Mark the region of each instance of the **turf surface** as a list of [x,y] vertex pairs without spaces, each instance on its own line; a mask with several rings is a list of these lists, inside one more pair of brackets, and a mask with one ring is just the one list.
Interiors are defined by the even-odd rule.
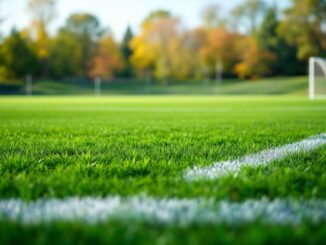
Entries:
[[[73,196],[104,196],[116,194],[126,196],[141,194],[158,197],[200,197],[241,201],[251,198],[293,198],[297,199],[326,198],[326,147],[307,153],[301,153],[275,162],[268,166],[246,169],[236,176],[226,176],[220,179],[211,181],[187,182],[182,175],[185,170],[193,166],[207,166],[217,161],[236,158],[251,153],[297,141],[326,131],[326,101],[312,101],[299,97],[201,97],[197,96],[149,97],[119,97],[102,98],[80,97],[0,97],[0,199],[15,198],[30,200],[41,198],[61,198]],[[82,243],[91,240],[130,243],[154,242],[159,243],[176,243],[187,237],[185,241],[197,243],[204,239],[211,242],[240,240],[249,243],[298,241],[317,243],[326,235],[325,224],[315,227],[311,224],[304,224],[299,227],[271,227],[267,229],[259,223],[244,227],[206,226],[182,228],[150,227],[143,223],[111,222],[93,227],[81,224],[57,224],[42,226],[24,226],[2,222],[0,226],[0,242],[18,241],[23,242],[72,242],[74,237]]]
[[[136,80],[120,80],[106,81],[101,84],[101,88],[102,94],[111,95],[130,95],[134,94],[143,95],[161,94],[188,95],[203,95],[207,94],[232,95],[285,95],[289,94],[294,95],[307,95],[308,76],[301,77],[276,77],[253,80],[225,79],[219,85],[214,81],[171,81],[169,86],[164,85],[159,81],[148,83],[148,81]],[[33,80],[33,94],[42,95],[94,95],[94,81],[78,81],[74,80],[70,81]],[[26,94],[26,86],[25,81],[14,81],[0,82],[0,94]],[[320,92],[325,91],[325,86],[320,87],[319,84],[324,85],[324,81],[321,83],[316,83],[316,92]]]

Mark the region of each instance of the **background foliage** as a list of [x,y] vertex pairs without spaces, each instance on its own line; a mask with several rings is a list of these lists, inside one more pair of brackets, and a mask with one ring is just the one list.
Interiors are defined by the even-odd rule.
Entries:
[[262,0],[247,0],[237,6],[224,16],[221,14],[220,7],[216,5],[207,6],[202,12],[202,25],[192,29],[186,28],[179,17],[165,10],[157,10],[145,17],[139,33],[134,34],[128,26],[122,41],[117,41],[109,29],[103,26],[95,15],[88,13],[73,13],[55,34],[49,35],[49,26],[56,16],[56,0],[29,0],[27,8],[31,17],[31,22],[28,28],[13,31],[7,36],[2,36],[0,43],[0,80],[9,80],[20,79],[29,74],[42,78],[58,78],[77,77],[86,80],[98,77],[105,79],[112,79],[116,77],[131,78],[136,77],[149,80],[155,79],[167,84],[172,80],[187,80],[218,79],[222,76],[254,79],[265,76],[299,75],[305,73],[307,60],[312,56],[322,56],[326,54],[326,0],[292,0],[290,6],[282,11],[273,5],[269,5]]

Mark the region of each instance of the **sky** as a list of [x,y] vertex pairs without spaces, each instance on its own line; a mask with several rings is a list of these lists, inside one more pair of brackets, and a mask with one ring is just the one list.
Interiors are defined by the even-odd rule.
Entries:
[[[103,27],[108,27],[117,39],[121,39],[128,25],[132,27],[133,31],[138,32],[141,21],[152,11],[158,9],[165,9],[170,11],[175,15],[181,17],[185,26],[189,27],[195,27],[201,24],[201,19],[200,14],[204,7],[213,4],[219,5],[222,9],[222,13],[227,14],[227,11],[238,4],[244,2],[244,0],[57,0],[57,16],[51,25],[50,29],[52,33],[65,23],[66,18],[72,13],[81,12],[87,12],[96,15],[100,20]],[[1,26],[1,31],[7,33],[14,27],[19,29],[27,26],[30,21],[30,16],[26,10],[27,0],[0,0],[0,16],[5,19]],[[288,4],[289,0],[265,0],[269,3],[276,2],[279,7],[284,7]]]

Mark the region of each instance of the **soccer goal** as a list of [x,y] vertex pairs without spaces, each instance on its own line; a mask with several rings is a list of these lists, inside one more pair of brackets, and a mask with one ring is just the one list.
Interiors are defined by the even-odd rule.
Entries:
[[309,97],[310,99],[321,98],[326,98],[326,58],[312,57],[309,60]]

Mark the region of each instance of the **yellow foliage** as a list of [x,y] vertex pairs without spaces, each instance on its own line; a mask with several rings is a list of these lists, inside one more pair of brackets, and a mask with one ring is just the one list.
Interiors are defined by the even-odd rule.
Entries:
[[157,56],[155,46],[153,43],[148,43],[144,40],[146,40],[146,34],[144,33],[140,35],[131,40],[130,46],[133,51],[133,55],[131,57],[131,61],[134,67],[140,69],[146,69],[152,67],[155,62]]
[[157,79],[167,80],[172,78],[179,79],[187,79],[189,76],[198,72],[200,66],[198,63],[200,57],[198,57],[198,51],[203,43],[200,36],[202,32],[200,30],[196,33],[187,33],[181,28],[179,19],[169,16],[165,16],[147,20],[143,25],[143,30],[141,34],[137,36],[131,41],[130,46],[133,51],[133,55],[131,57],[131,62],[136,69],[143,70],[151,70]]
[[49,55],[50,41],[47,31],[47,27],[54,18],[55,14],[55,10],[56,0],[28,0],[28,10],[33,15],[33,19],[30,31],[34,34],[32,36],[35,38],[37,55],[42,60],[47,59]]

